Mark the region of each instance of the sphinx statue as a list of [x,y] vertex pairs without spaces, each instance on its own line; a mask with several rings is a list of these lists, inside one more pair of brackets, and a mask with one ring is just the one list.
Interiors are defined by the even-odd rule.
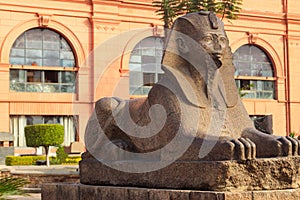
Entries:
[[[177,19],[167,37],[162,62],[162,68],[164,72],[163,78],[153,86],[147,97],[128,100],[124,100],[114,97],[106,97],[96,101],[94,113],[87,126],[86,133],[86,144],[88,152],[93,155],[100,149],[112,145],[127,152],[142,154],[160,150],[169,145],[167,152],[171,152],[168,157],[172,157],[172,152],[181,147],[183,142],[185,147],[176,159],[192,161],[211,160],[246,160],[250,159],[298,155],[299,151],[299,141],[290,137],[270,135],[256,130],[242,102],[237,90],[234,78],[235,68],[232,61],[233,57],[222,21],[213,13],[203,11],[185,15]],[[161,150],[160,159],[164,159],[164,154]],[[95,126],[100,126],[96,131]]]

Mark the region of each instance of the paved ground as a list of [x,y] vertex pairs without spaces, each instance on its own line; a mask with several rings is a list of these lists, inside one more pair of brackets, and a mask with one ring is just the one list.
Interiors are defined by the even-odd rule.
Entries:
[[[4,171],[8,170],[12,173],[37,174],[78,174],[78,165],[53,165],[48,167],[46,166],[10,166],[0,165],[0,171]],[[25,196],[7,196],[6,198],[9,200],[41,200],[41,195],[42,194],[37,191],[28,191],[27,195]]]
[[39,193],[29,193],[25,196],[7,196],[6,199],[9,200],[41,200],[41,194]]
[[0,171],[8,170],[12,173],[24,173],[28,174],[32,173],[39,174],[74,174],[78,173],[78,165],[53,165],[48,167],[46,166],[10,166],[0,165]]

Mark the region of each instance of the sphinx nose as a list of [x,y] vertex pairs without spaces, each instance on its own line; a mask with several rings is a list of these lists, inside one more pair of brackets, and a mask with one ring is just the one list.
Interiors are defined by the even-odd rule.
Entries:
[[217,40],[216,42],[215,40],[214,45],[214,49],[215,51],[219,51],[223,48],[222,47]]

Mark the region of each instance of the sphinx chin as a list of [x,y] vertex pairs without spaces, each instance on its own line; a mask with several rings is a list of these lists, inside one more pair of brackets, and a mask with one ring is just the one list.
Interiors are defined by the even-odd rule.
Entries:
[[222,62],[219,58],[215,57],[213,57],[213,59],[218,69],[219,68],[222,66]]

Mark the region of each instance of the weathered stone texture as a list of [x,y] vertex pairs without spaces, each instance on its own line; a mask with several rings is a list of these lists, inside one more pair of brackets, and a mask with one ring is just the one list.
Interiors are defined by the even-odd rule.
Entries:
[[141,187],[156,188],[185,189],[220,191],[272,190],[296,188],[300,187],[300,157],[281,157],[279,158],[258,159],[249,161],[215,161],[196,162],[178,161],[173,163],[169,166],[154,172],[142,173],[128,173],[119,171],[111,168],[93,159],[87,159],[80,162],[80,169],[81,173],[80,180],[82,184],[95,185],[135,186]]
[[[238,191],[230,192],[226,191],[222,192],[210,191],[188,190],[155,189],[145,188],[125,187],[103,186],[90,186],[79,184],[74,184],[60,183],[56,185],[50,184],[44,184],[42,191],[42,200],[58,200],[62,199],[83,200],[95,200],[93,199],[102,200],[296,200],[300,199],[300,190],[298,189],[270,190],[250,191]],[[59,189],[55,191],[53,189],[57,187]]]
[[58,189],[57,191],[58,184],[56,183],[47,183],[42,186],[42,193],[41,195],[42,199],[53,200],[57,200],[57,195]]

